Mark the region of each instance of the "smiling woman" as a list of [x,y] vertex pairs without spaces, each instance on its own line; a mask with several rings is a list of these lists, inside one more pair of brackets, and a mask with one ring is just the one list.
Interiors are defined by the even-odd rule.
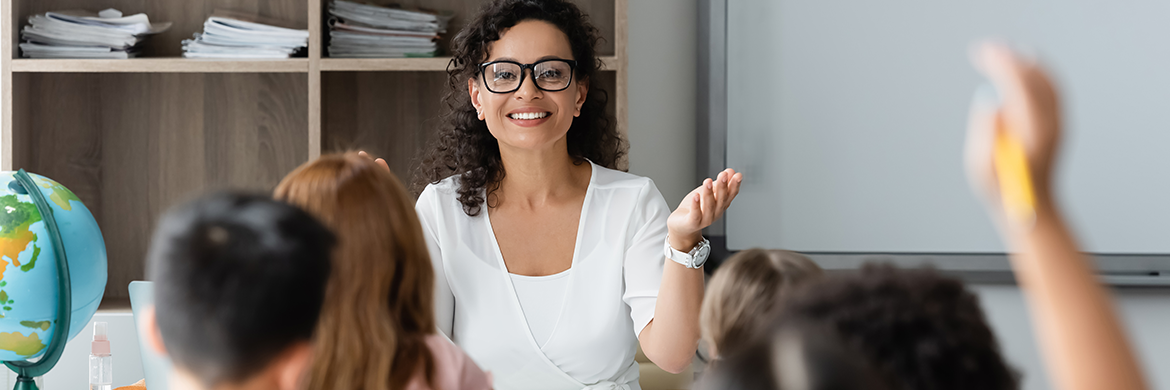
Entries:
[[729,169],[692,191],[672,214],[652,180],[615,170],[617,159],[625,153],[624,143],[604,109],[608,94],[592,82],[599,66],[594,47],[599,40],[597,30],[574,4],[561,0],[497,0],[487,5],[454,39],[444,125],[418,176],[418,186],[425,186],[416,205],[436,274],[435,313],[438,327],[494,377],[496,389],[638,389],[638,367],[633,358],[638,344],[656,365],[672,373],[684,370],[692,360],[699,337],[698,314],[703,292],[702,265],[709,251],[700,231],[721,216],[738,192],[742,176]]
[[[444,99],[446,107],[440,132],[433,150],[425,157],[414,184],[417,190],[455,174],[461,174],[459,198],[469,216],[478,215],[481,205],[485,200],[485,188],[490,184],[498,185],[505,175],[497,142],[488,127],[503,121],[501,117],[486,118],[479,103],[473,103],[474,93],[467,92],[479,82],[486,82],[488,74],[494,80],[498,71],[512,70],[516,85],[487,86],[490,93],[500,93],[504,99],[519,88],[535,86],[539,75],[532,73],[536,67],[521,69],[517,60],[498,50],[533,50],[537,46],[560,51],[554,55],[550,52],[532,60],[570,60],[568,84],[562,88],[540,87],[542,91],[563,92],[573,86],[581,88],[585,98],[581,104],[573,103],[573,118],[561,119],[569,125],[565,136],[569,153],[578,165],[586,159],[607,168],[616,169],[618,160],[627,152],[624,141],[615,127],[615,119],[607,115],[605,109],[609,97],[607,91],[596,86],[590,87],[590,81],[597,75],[600,62],[596,59],[595,48],[601,38],[599,32],[575,5],[559,2],[547,4],[530,1],[497,1],[485,7],[456,37],[452,47],[453,55],[448,73],[449,90]],[[517,29],[509,27],[520,27],[528,31],[515,31],[515,35],[527,36],[534,32],[539,40],[515,39],[512,45],[525,47],[501,47],[489,58],[489,44],[498,44],[502,35]],[[531,29],[517,25],[526,20],[543,22],[541,28]],[[537,107],[526,110],[516,107],[515,114],[526,112],[544,112],[547,117],[550,113]],[[523,82],[525,73],[531,75],[528,83]],[[516,66],[501,66],[509,62]]]

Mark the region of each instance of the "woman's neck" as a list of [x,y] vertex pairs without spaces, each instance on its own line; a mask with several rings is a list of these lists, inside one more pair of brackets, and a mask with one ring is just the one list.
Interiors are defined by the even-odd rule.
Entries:
[[592,169],[590,164],[576,164],[568,152],[563,140],[550,149],[537,151],[509,149],[501,145],[501,159],[506,174],[494,196],[496,201],[494,207],[498,207],[503,204],[506,196],[508,202],[516,202],[508,206],[536,207],[567,198],[576,198],[582,195],[587,189]]

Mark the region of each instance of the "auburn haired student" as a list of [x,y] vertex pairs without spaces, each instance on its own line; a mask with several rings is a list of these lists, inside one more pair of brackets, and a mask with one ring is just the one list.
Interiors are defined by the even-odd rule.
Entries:
[[352,153],[323,156],[300,167],[284,178],[275,191],[275,197],[301,207],[317,217],[338,236],[338,246],[333,255],[332,271],[316,332],[314,360],[306,382],[309,389],[445,389],[489,389],[489,379],[461,350],[436,332],[433,304],[435,278],[424,237],[410,197],[399,180],[372,160]]

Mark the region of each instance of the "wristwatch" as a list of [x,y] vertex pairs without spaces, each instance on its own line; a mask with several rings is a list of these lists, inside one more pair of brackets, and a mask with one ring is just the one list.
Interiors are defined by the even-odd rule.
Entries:
[[710,242],[705,238],[688,252],[682,252],[674,249],[670,244],[669,239],[666,239],[664,251],[665,257],[690,269],[696,269],[702,267],[706,261],[710,253]]

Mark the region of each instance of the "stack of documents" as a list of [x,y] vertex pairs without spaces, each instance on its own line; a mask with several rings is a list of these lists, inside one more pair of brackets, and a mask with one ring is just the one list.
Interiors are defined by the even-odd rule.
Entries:
[[223,16],[211,16],[204,24],[204,32],[194,34],[194,39],[182,41],[185,58],[248,59],[262,58],[267,59],[288,58],[308,44],[309,31],[293,29],[243,20],[237,17]]
[[137,56],[146,36],[163,32],[170,27],[172,23],[151,24],[147,16],[142,13],[124,17],[121,12],[113,9],[109,9],[96,13],[81,11],[58,11],[30,17],[29,22],[20,33],[24,42],[19,45],[24,58],[93,58],[124,59]]
[[437,41],[446,30],[447,24],[454,15],[450,13],[440,14],[431,12],[402,9],[363,4],[342,0],[333,0],[329,7],[330,18],[329,22],[330,32],[329,56],[339,58],[390,58],[413,57],[434,57],[437,53]]

